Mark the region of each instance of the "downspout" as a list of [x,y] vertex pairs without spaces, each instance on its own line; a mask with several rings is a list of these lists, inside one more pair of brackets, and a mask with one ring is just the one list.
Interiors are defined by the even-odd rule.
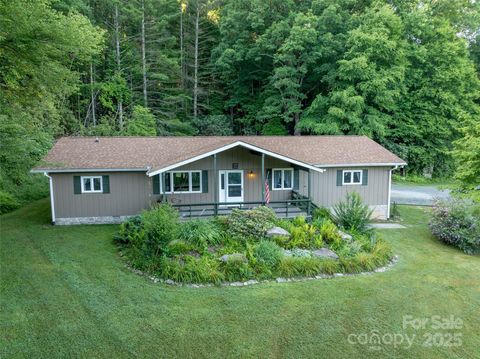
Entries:
[[387,209],[387,219],[391,218],[390,217],[390,209],[391,203],[390,205],[391,199],[391,189],[392,175],[392,171],[397,169],[400,166],[396,165],[395,166],[395,167],[389,170],[388,190]]
[[48,179],[49,177],[50,198],[51,204],[51,210],[52,224],[55,225],[55,219],[56,221],[55,214],[54,201],[53,182],[53,178],[50,176],[49,176],[47,172],[44,172],[44,177],[45,175]]

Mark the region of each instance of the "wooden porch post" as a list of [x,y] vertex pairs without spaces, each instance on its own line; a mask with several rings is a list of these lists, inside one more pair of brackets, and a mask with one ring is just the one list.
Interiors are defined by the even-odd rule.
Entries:
[[310,216],[311,212],[311,171],[312,170],[308,169],[308,199],[307,212],[307,216]]
[[213,156],[213,166],[214,184],[213,188],[214,192],[214,203],[215,201],[214,208],[214,215],[217,216],[218,214],[218,200],[219,202],[218,196],[219,192],[218,183],[217,162],[217,155],[216,152]]
[[262,204],[265,204],[265,155],[266,154],[262,153],[261,158],[261,182],[262,194],[262,198],[261,200]]
[[165,175],[165,172],[162,172],[161,175],[161,180],[162,196],[162,202],[167,202],[166,193]]

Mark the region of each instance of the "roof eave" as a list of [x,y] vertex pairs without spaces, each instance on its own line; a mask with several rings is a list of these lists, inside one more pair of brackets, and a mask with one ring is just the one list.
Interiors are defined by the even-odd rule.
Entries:
[[69,173],[76,172],[74,173],[101,172],[146,172],[150,170],[150,167],[144,167],[140,168],[60,168],[56,169],[50,168],[35,168],[30,171],[32,173]]
[[351,163],[329,164],[317,164],[316,166],[324,168],[341,167],[387,167],[394,166],[392,167],[399,166],[405,166],[408,164],[405,162],[386,162],[382,163]]
[[161,167],[152,171],[148,172],[148,176],[152,177],[153,176],[166,172],[179,167],[202,159],[213,155],[233,148],[239,146],[262,153],[272,157],[277,158],[302,167],[318,172],[324,172],[325,170],[316,166],[302,162],[273,152],[269,151],[257,146],[252,145],[242,141],[236,141],[232,143],[204,153],[172,164],[164,167]]

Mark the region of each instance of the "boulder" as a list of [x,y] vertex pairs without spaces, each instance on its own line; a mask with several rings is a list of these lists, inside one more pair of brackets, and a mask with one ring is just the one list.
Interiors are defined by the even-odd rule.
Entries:
[[322,248],[312,251],[313,256],[323,258],[333,259],[338,260],[339,258],[337,254],[331,250],[327,248]]
[[345,240],[352,240],[352,236],[351,235],[346,233],[339,230],[338,232],[342,239]]
[[223,262],[236,261],[246,262],[247,260],[244,254],[240,253],[235,253],[231,254],[226,254],[220,257],[219,259]]
[[267,237],[290,237],[290,233],[284,229],[280,227],[273,227],[267,231]]

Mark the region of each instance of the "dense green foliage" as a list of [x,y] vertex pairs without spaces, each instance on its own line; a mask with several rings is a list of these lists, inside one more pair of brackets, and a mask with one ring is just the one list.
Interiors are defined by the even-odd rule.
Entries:
[[[124,222],[114,239],[132,266],[163,279],[168,279],[181,283],[218,283],[226,281],[245,281],[251,279],[270,279],[279,276],[312,276],[324,273],[344,272],[351,273],[371,270],[387,263],[392,256],[391,248],[372,231],[365,235],[355,234],[351,240],[342,239],[336,226],[327,218],[318,217],[313,224],[307,223],[304,217],[297,217],[291,221],[278,219],[273,211],[266,207],[260,207],[250,210],[234,210],[230,215],[219,218],[187,221],[179,221],[179,214],[169,204],[162,204]],[[315,256],[312,250],[329,247],[341,257],[336,261]],[[290,236],[268,238],[266,230],[276,225],[289,230]]]
[[471,143],[478,139],[480,46],[480,3],[467,0],[422,1],[418,0],[373,1],[333,0],[284,1],[244,0],[135,0],[131,1],[43,0],[0,1],[0,165],[2,169],[0,189],[21,198],[21,187],[30,186],[28,171],[45,153],[59,135],[114,135],[345,134],[366,134],[407,160],[409,172],[448,176],[459,165],[458,178],[478,184],[478,147]]
[[449,201],[438,201],[435,205],[432,212],[432,217],[429,225],[433,235],[448,244],[458,247],[466,253],[471,254],[480,253],[480,213],[474,212],[472,206],[464,201],[460,200],[451,200]]

